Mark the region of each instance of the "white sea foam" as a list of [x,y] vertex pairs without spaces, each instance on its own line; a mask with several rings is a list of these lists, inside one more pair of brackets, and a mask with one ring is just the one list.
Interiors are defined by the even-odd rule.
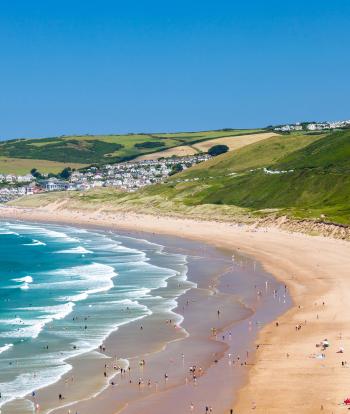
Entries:
[[56,270],[49,273],[53,276],[65,277],[64,280],[48,283],[42,283],[34,285],[34,288],[39,289],[67,289],[67,288],[79,290],[81,291],[76,294],[57,298],[57,300],[67,302],[67,301],[73,303],[85,300],[91,295],[93,294],[105,292],[113,288],[114,284],[112,280],[117,274],[113,267],[103,264],[94,262],[92,264]]
[[131,299],[136,299],[144,297],[149,295],[151,291],[151,289],[149,288],[129,288],[131,289],[126,292],[123,292],[123,295],[126,296]]
[[82,246],[77,246],[79,247],[74,247],[69,249],[57,251],[56,253],[63,254],[90,254],[94,253],[90,250],[88,250]]
[[51,306],[41,307],[35,307],[17,308],[16,311],[36,311],[40,313],[40,316],[35,320],[23,320],[23,326],[14,330],[6,332],[1,333],[0,337],[19,338],[37,338],[40,333],[45,326],[47,324],[55,320],[63,319],[72,312],[74,305],[75,304],[71,302],[69,302],[64,304]]
[[[32,320],[33,324],[24,326],[25,327],[18,328],[15,330],[4,332],[0,334],[0,337],[5,338],[33,338],[33,339],[37,338],[41,331],[45,325],[45,321],[41,321],[39,322],[36,320]],[[30,321],[26,320],[28,321],[25,321],[26,324],[30,323]]]
[[87,299],[89,295],[88,292],[84,292],[82,293],[81,293],[74,295],[63,298],[58,299],[61,300],[68,300],[72,302],[76,302],[85,300]]
[[146,253],[142,251],[137,249],[124,246],[122,243],[116,240],[112,239],[107,236],[104,236],[103,240],[104,239],[106,243],[99,243],[99,245],[94,249],[99,250],[104,250],[109,251],[111,250],[116,251],[119,253],[129,253],[133,255],[129,257],[131,257],[133,261],[147,261],[148,259]]
[[16,317],[17,318],[7,319],[0,319],[0,324],[5,325],[24,325],[26,324],[22,318]]
[[5,344],[4,346],[0,347],[0,354],[1,354],[6,351],[10,349],[11,347],[12,349],[13,344]]
[[[111,289],[114,285],[112,280],[117,274],[112,266],[107,265],[95,262],[88,265],[78,266],[66,269],[60,269],[51,273],[60,276],[66,276],[72,278],[79,278],[78,281],[85,281],[86,286],[87,288],[86,292],[79,292],[82,293],[87,293],[89,294],[107,291],[107,290]],[[74,283],[74,279],[72,280],[68,280],[68,283]]]
[[36,246],[45,245],[47,244],[39,240],[35,239],[34,240],[33,238],[32,243],[26,243],[23,245],[30,246]]
[[19,224],[15,223],[17,224],[10,224],[9,226],[11,231],[13,229],[21,231],[21,233],[26,234],[26,232],[30,233],[31,234],[40,234],[47,237],[59,239],[62,241],[66,241],[75,242],[79,240],[76,238],[70,237],[69,235],[62,231],[57,231],[50,228],[32,225],[26,224]]
[[0,383],[1,394],[0,407],[6,403],[17,398],[23,398],[34,390],[37,390],[58,381],[64,374],[70,371],[71,366],[63,361],[59,364],[52,365],[52,369],[40,369],[33,373],[26,373],[19,375],[13,380],[8,382]]
[[0,229],[0,235],[14,235],[19,236],[19,233],[8,230],[2,229]]
[[67,303],[58,305],[49,306],[35,307],[21,308],[24,310],[36,311],[51,315],[50,320],[55,320],[62,319],[68,315],[72,310],[74,306],[74,304],[70,302]]
[[22,290],[28,290],[30,286],[30,285],[33,281],[33,278],[30,276],[24,276],[26,277],[12,279],[13,281],[21,283],[22,284],[17,286]]
[[21,278],[18,278],[12,279],[13,281],[23,283],[21,282],[27,283],[31,283],[33,282],[33,278],[30,276],[25,276]]
[[67,241],[71,241],[73,242],[80,241],[76,238],[70,237],[70,236],[63,232],[60,232],[52,230],[45,228],[46,229],[41,229],[44,230],[45,235],[50,237],[53,238],[63,239]]
[[[128,239],[133,241],[137,240],[137,242],[147,245],[151,246],[156,249],[154,250],[155,252],[165,254],[164,250],[164,246],[154,242],[151,242],[145,239],[135,239],[134,237],[126,236],[124,234],[123,239]],[[177,256],[177,254],[171,253],[172,256]]]
[[[90,325],[83,338],[79,339],[79,349],[52,355],[52,361],[51,365],[40,356],[40,365],[46,369],[35,368],[36,374],[34,379],[33,374],[23,374],[13,380],[0,385],[3,397],[0,402],[0,406],[6,401],[24,396],[29,393],[57,381],[62,375],[70,370],[71,366],[63,361],[71,357],[96,348],[112,332],[121,326],[142,318],[153,313],[149,306],[154,298],[151,294],[152,290],[167,286],[167,279],[177,275],[180,280],[185,280],[186,276],[180,279],[179,272],[170,269],[157,267],[150,264],[146,253],[136,249],[125,247],[118,242],[108,237],[102,239],[101,234],[96,234],[100,239],[81,237],[84,242],[85,250],[112,251],[116,252],[113,264],[121,263],[122,270],[125,262],[127,270],[131,269],[130,278],[137,277],[131,286],[123,286],[115,296],[114,290],[104,296],[104,300],[92,302],[94,309],[98,312],[111,310],[116,311],[129,307],[131,312],[123,312],[119,323],[112,326],[102,323],[98,326]],[[61,305],[53,306],[32,307],[17,309],[32,311],[41,315],[35,320],[23,320],[19,318],[8,320],[7,324],[19,325],[12,335],[19,338],[29,337],[36,338],[47,324],[54,320],[66,317],[73,309],[76,302],[85,300],[93,293],[106,292],[114,286],[113,279],[117,274],[113,267],[105,264],[95,262],[89,265],[71,267],[45,273],[45,278],[35,277],[35,284],[28,279],[24,280],[14,280],[20,283],[31,283],[30,289],[49,289],[56,290],[54,298],[65,303]],[[34,234],[41,234],[48,237],[57,238],[59,242],[76,241],[71,235],[76,236],[67,230],[68,234],[49,229],[38,227],[33,230]],[[176,306],[176,300],[165,300],[159,296],[159,306],[152,308],[155,312],[160,308],[170,311]],[[63,330],[56,333],[68,338],[69,344],[76,343],[71,341],[82,336],[73,330]],[[79,246],[59,251],[66,253],[76,253],[87,254],[79,249],[83,246]],[[66,296],[58,299],[57,294],[62,287]],[[157,252],[162,253],[162,246],[158,245]],[[75,294],[66,295],[72,289]],[[26,226],[27,233],[32,231]],[[145,301],[142,305],[137,300]],[[38,364],[37,358],[34,363]],[[15,315],[16,309],[13,309]]]
[[[14,400],[18,398],[23,398],[34,390],[37,391],[60,380],[64,375],[73,368],[66,360],[83,353],[95,350],[112,332],[117,330],[121,326],[143,318],[152,312],[150,311],[145,314],[134,318],[131,318],[112,327],[102,335],[88,341],[80,340],[73,343],[77,346],[77,350],[68,352],[61,352],[61,358],[57,359],[57,354],[53,355],[49,360],[51,353],[44,359],[40,359],[40,365],[48,368],[36,368],[35,372],[22,374],[18,376],[13,380],[8,382],[0,383],[0,388],[2,393],[2,397],[0,401],[0,407],[6,403]],[[128,367],[128,360],[124,359],[125,369]],[[98,395],[105,387],[104,387],[95,394]]]

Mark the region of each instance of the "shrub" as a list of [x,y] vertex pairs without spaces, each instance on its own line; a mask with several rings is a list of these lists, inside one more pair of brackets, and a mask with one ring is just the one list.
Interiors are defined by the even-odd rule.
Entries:
[[155,148],[165,146],[165,143],[161,142],[153,141],[145,141],[147,142],[137,143],[134,146],[134,147],[140,149],[144,149]]
[[183,171],[183,166],[179,163],[180,164],[175,164],[172,168],[171,172],[170,170],[169,176],[171,176],[182,171]]
[[219,144],[221,145],[216,145],[212,147],[208,150],[209,155],[214,156],[216,156],[225,153],[229,150],[229,147],[225,145]]

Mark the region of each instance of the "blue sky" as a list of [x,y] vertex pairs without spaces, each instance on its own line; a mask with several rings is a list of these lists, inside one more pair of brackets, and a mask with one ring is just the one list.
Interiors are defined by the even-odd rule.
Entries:
[[350,119],[350,81],[349,77],[350,55],[350,0],[294,0],[208,1],[204,0],[142,1],[36,0],[30,1],[2,0],[0,6],[0,138],[52,136],[75,133],[104,133],[197,130],[232,127],[254,127],[301,120]]

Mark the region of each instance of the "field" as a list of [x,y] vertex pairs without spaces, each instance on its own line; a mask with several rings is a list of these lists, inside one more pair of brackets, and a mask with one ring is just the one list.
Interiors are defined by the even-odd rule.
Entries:
[[165,157],[180,156],[193,155],[197,153],[206,152],[214,145],[223,144],[228,146],[230,151],[243,147],[252,143],[260,141],[271,137],[277,134],[269,132],[267,133],[257,133],[238,135],[232,135],[218,138],[214,138],[189,145],[181,146],[168,149],[164,151],[155,152],[153,153],[138,157],[137,160],[157,160],[158,158]]
[[270,132],[266,133],[256,134],[250,134],[238,136],[230,136],[202,142],[193,145],[193,149],[194,148],[201,152],[207,152],[212,146],[220,144],[228,146],[230,151],[238,149],[250,144],[275,136],[277,134]]
[[0,173],[9,174],[25,175],[25,174],[29,173],[31,169],[35,168],[43,173],[57,173],[61,171],[66,167],[70,166],[69,167],[77,169],[86,166],[86,164],[70,163],[64,163],[44,160],[32,159],[24,159],[14,158],[0,157]]
[[112,163],[130,160],[142,155],[162,151],[180,146],[191,145],[202,141],[234,135],[241,135],[247,133],[261,132],[263,130],[233,130],[226,130],[195,132],[178,133],[111,135],[100,135],[66,136],[36,139],[21,139],[6,141],[0,143],[0,153],[3,159],[8,158],[41,160],[52,161],[63,163],[89,164],[99,164]]
[[199,153],[199,151],[192,146],[177,146],[179,147],[170,148],[163,151],[152,153],[146,155],[140,156],[136,158],[137,161],[146,160],[156,160],[162,157],[170,157],[174,156],[179,157],[193,155]]

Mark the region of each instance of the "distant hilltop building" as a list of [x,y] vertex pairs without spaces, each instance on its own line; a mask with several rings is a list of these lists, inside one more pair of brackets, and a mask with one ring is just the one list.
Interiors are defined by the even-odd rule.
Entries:
[[298,124],[290,125],[288,124],[283,126],[275,127],[274,130],[277,131],[288,132],[292,131],[296,131],[303,130],[303,126],[301,124],[297,123]]
[[350,128],[350,120],[345,120],[341,121],[336,121],[332,122],[328,121],[324,122],[310,122],[300,123],[281,125],[277,126],[272,129],[275,131],[283,132],[300,131],[302,130],[311,131],[328,130]]

